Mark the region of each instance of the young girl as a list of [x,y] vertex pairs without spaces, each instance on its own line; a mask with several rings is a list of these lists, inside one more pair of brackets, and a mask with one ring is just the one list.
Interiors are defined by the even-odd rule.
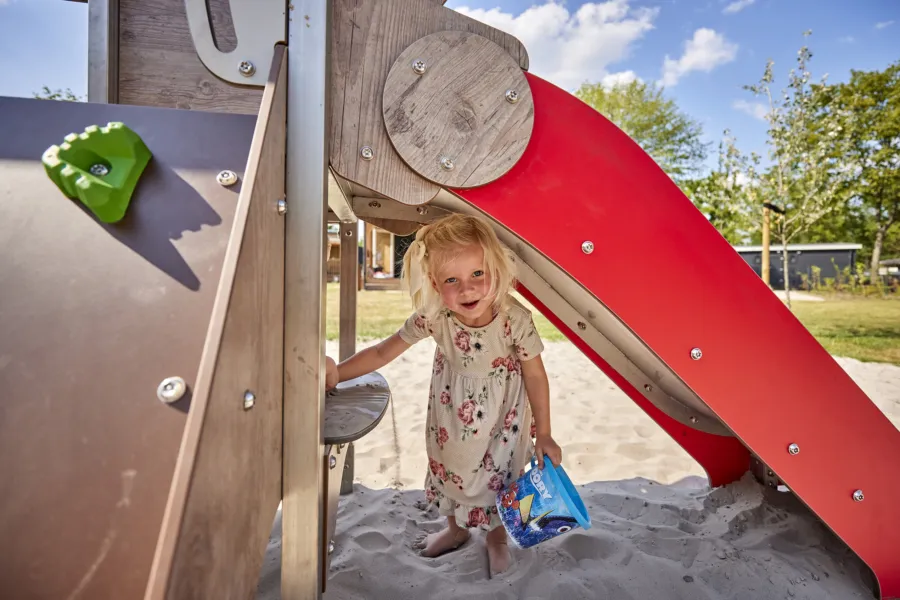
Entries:
[[562,451],[551,436],[548,381],[540,355],[543,347],[528,310],[511,296],[515,275],[514,263],[488,223],[473,216],[452,215],[421,228],[404,258],[403,277],[409,289],[415,311],[396,334],[336,365],[330,358],[326,364],[326,389],[383,367],[418,341],[431,336],[436,342],[426,424],[426,448],[430,463],[425,482],[425,495],[447,519],[447,527],[438,533],[420,537],[415,546],[423,556],[433,557],[461,546],[469,537],[468,528],[487,529],[486,543],[491,574],[501,573],[511,565],[506,533],[495,506],[496,493],[518,478],[534,455],[542,469],[544,453],[558,467]]

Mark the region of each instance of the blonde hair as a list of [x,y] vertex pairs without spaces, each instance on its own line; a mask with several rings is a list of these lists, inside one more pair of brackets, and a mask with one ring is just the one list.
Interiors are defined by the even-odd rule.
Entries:
[[482,217],[460,214],[452,214],[422,227],[417,231],[415,240],[403,257],[402,283],[409,292],[414,309],[427,318],[434,318],[443,307],[440,293],[432,284],[433,274],[467,246],[480,245],[484,253],[484,267],[492,281],[486,297],[494,296],[493,305],[498,309],[503,306],[516,283],[516,268],[511,253],[500,241],[490,224]]

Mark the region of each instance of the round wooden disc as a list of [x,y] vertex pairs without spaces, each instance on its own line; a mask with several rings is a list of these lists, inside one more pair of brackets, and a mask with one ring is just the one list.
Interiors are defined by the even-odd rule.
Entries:
[[[508,172],[523,154],[531,135],[534,117],[533,101],[528,83],[522,70],[508,52],[488,39],[472,33],[459,31],[442,31],[419,39],[402,52],[388,73],[383,92],[383,114],[388,135],[396,151],[407,164],[424,178],[445,187],[470,188],[492,182]],[[424,62],[424,73],[417,72],[418,61]],[[515,102],[508,101],[508,92],[512,92]]]

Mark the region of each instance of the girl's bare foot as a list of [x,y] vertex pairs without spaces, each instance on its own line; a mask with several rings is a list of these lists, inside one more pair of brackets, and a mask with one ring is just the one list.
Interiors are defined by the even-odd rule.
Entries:
[[436,557],[447,552],[458,549],[462,545],[469,539],[469,532],[465,529],[449,526],[439,532],[420,536],[416,541],[414,545],[415,549],[421,550],[420,554],[424,557]]
[[486,537],[486,545],[488,557],[490,575],[493,577],[505,572],[510,568],[512,559],[508,546],[508,539],[505,529],[501,526],[490,531]]

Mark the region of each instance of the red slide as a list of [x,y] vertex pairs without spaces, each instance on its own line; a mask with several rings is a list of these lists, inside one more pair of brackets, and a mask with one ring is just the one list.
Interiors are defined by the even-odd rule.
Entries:
[[[514,232],[576,280],[613,313],[698,396],[734,437],[709,434],[679,423],[655,407],[528,291],[522,292],[705,468],[713,486],[735,481],[749,469],[749,451],[757,456],[874,571],[883,599],[900,598],[900,433],[656,164],[635,142],[593,109],[566,92],[528,73],[535,109],[534,131],[525,154],[509,173],[491,185],[453,192]],[[593,241],[593,252],[582,251],[583,241]],[[695,347],[703,352],[699,360],[691,355]]]

